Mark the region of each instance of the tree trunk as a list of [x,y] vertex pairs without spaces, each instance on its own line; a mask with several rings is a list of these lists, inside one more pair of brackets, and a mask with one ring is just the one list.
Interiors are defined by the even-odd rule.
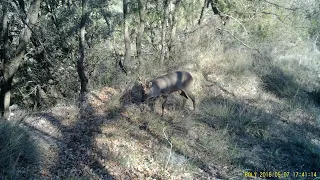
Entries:
[[169,12],[169,5],[171,2],[170,0],[166,0],[164,1],[164,5],[163,10],[164,8],[163,17],[162,25],[161,38],[161,52],[160,61],[160,65],[163,65],[165,57],[166,49],[166,34],[167,28],[166,28],[168,20]]
[[175,4],[175,8],[172,14],[171,23],[170,28],[171,26],[170,33],[170,38],[168,42],[168,54],[167,56],[169,59],[173,57],[171,57],[171,53],[172,51],[174,46],[174,42],[176,31],[176,25],[177,13],[180,7],[181,1],[182,0],[177,0]]
[[[8,114],[10,102],[10,96],[11,92],[12,80],[15,74],[23,62],[24,54],[25,56],[26,47],[30,40],[31,34],[31,29],[28,29],[31,27],[37,22],[40,5],[41,0],[33,0],[31,3],[27,13],[27,19],[23,21],[26,22],[21,32],[18,46],[16,49],[15,55],[9,63],[8,55],[3,57],[3,80],[1,84],[0,101],[0,106],[1,116],[6,118]],[[4,44],[8,42],[8,26],[7,22],[2,24],[6,27],[2,29],[6,31],[3,35],[4,50],[5,54],[8,50],[9,46]],[[3,22],[8,20],[5,20],[5,16],[3,16]],[[4,4],[3,8],[7,7]],[[4,8],[4,12],[6,11]]]
[[[3,59],[0,60],[3,62],[7,62],[9,58],[8,54],[9,46],[9,33],[8,14],[7,10],[6,3],[3,4],[3,8],[2,25],[2,38],[3,48],[2,55],[1,55]],[[3,69],[3,67],[0,68]]]
[[203,17],[204,11],[207,5],[207,0],[204,0],[204,4],[201,10],[200,16],[198,20],[198,25],[200,25],[202,21]]
[[77,71],[79,76],[80,82],[80,89],[79,102],[81,106],[84,103],[86,103],[86,96],[88,89],[88,79],[86,76],[84,64],[85,58],[84,46],[85,42],[85,26],[88,14],[87,12],[86,1],[87,0],[82,0],[82,15],[80,24],[79,45],[79,57],[77,63]]
[[228,17],[227,17],[223,15],[222,15],[217,6],[218,2],[219,1],[215,0],[215,2],[212,1],[214,0],[209,0],[207,7],[209,4],[210,3],[212,10],[215,15],[219,15],[219,16],[221,20],[223,25],[226,25]]
[[128,0],[123,0],[123,18],[124,35],[125,51],[125,55],[123,63],[123,66],[126,66],[126,63],[130,61],[131,57],[131,41],[129,31],[128,15],[129,11],[128,6],[129,8],[129,4]]
[[[9,47],[9,40],[8,36],[9,36],[8,31],[9,27],[8,22],[8,16],[6,4],[5,2],[3,5],[2,30],[2,40],[3,46],[2,59],[1,59],[3,67],[1,67],[2,71],[1,86],[0,100],[1,116],[7,117],[7,114],[9,106],[7,101],[8,101],[9,98],[9,105],[10,103],[10,91],[11,87],[12,79],[10,81],[7,77],[9,76],[7,74],[5,79],[4,63],[5,64],[7,64],[9,59],[8,53]],[[4,109],[6,103],[7,107],[5,108]]]
[[205,0],[204,3],[204,4],[202,8],[198,22],[199,26],[200,25],[203,18],[203,16],[205,8],[209,8],[209,5],[211,5],[212,10],[215,15],[219,15],[219,16],[222,21],[223,25],[227,24],[226,23],[226,21],[224,19],[223,15],[220,14],[222,13],[218,10],[217,6],[218,2],[217,0],[212,1],[214,0]]
[[144,1],[142,0],[138,0],[138,4],[139,14],[140,22],[136,38],[136,49],[138,58],[139,58],[142,50],[142,36],[144,32],[145,20],[145,12]]

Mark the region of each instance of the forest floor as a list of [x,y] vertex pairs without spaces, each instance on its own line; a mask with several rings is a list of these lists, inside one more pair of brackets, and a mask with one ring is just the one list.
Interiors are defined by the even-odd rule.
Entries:
[[[42,179],[68,178],[77,179],[83,178],[96,179],[168,179],[190,179],[210,176],[208,173],[195,166],[189,164],[187,157],[173,151],[170,147],[170,142],[163,142],[164,137],[159,138],[154,136],[149,128],[140,128],[145,125],[134,121],[127,112],[122,112],[118,107],[113,106],[110,99],[118,97],[118,92],[112,88],[104,88],[99,92],[90,94],[90,105],[86,108],[85,112],[79,112],[79,108],[72,106],[65,106],[59,105],[46,112],[34,114],[24,119],[23,125],[30,129],[31,134],[41,151],[41,161],[39,174],[37,176]],[[170,158],[178,162],[177,166],[182,167],[170,167]]]
[[[181,104],[179,95],[171,95],[168,101],[164,117],[160,117],[160,109],[156,108],[155,113],[151,112],[146,105],[129,103],[133,101],[132,89],[127,91],[116,88],[106,87],[97,92],[91,92],[89,96],[89,104],[81,112],[77,107],[70,105],[57,105],[49,111],[34,114],[25,118],[22,125],[28,128],[41,151],[41,161],[39,173],[35,175],[41,179],[165,179],[237,179],[252,178],[263,179],[272,177],[289,178],[306,178],[302,172],[309,172],[308,177],[314,176],[313,172],[320,172],[319,166],[320,148],[320,136],[318,124],[316,118],[319,108],[309,100],[296,102],[291,99],[281,98],[271,93],[263,92],[255,93],[256,89],[253,78],[245,82],[234,81],[233,86],[225,86],[217,83],[211,84],[206,83],[203,88],[207,88],[203,95],[204,99],[197,102],[197,111],[193,112],[190,101],[184,109],[175,109]],[[220,77],[207,75],[208,81],[215,78],[215,82],[223,81]]]

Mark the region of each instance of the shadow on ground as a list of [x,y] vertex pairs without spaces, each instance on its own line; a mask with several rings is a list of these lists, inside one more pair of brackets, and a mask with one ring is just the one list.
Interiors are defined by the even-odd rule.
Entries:
[[[67,125],[62,122],[66,117],[56,115],[52,113],[39,113],[34,115],[34,117],[38,117],[40,122],[43,119],[51,124],[51,125],[59,135],[52,135],[46,131],[49,129],[43,129],[24,123],[30,129],[45,141],[53,146],[57,145],[57,156],[53,160],[54,162],[48,170],[48,172],[42,172],[40,176],[43,178],[57,178],[57,177],[65,179],[72,178],[106,179],[113,179],[113,178],[105,167],[101,163],[106,157],[106,149],[102,150],[97,148],[94,141],[96,135],[101,133],[100,127],[104,124],[108,123],[109,119],[115,114],[106,112],[104,116],[96,115],[93,107],[89,104],[84,111],[80,112],[78,119],[71,121],[74,122]],[[118,109],[110,109],[110,112],[114,112]],[[64,112],[64,109],[60,110]],[[101,156],[103,153],[105,156]]]
[[[268,112],[240,101],[230,100],[219,97],[212,97],[200,102],[200,108],[210,106],[216,111],[210,112],[203,112],[208,114],[198,119],[200,123],[204,123],[216,130],[221,129],[225,129],[229,137],[232,137],[232,143],[238,152],[234,156],[232,162],[235,166],[239,166],[250,171],[261,172],[283,172],[287,171],[294,172],[313,172],[318,171],[320,154],[319,155],[320,146],[312,142],[315,139],[320,139],[319,129],[309,124],[297,124],[283,119],[276,113]],[[225,116],[226,108],[228,114]]]
[[[60,132],[60,136],[54,136],[41,130],[33,129],[49,139],[56,141],[58,145],[58,155],[49,173],[59,177],[68,178],[75,178],[86,177],[92,179],[114,179],[103,162],[113,158],[107,144],[102,148],[97,146],[95,140],[97,136],[103,135],[115,138],[126,138],[125,141],[137,141],[139,145],[152,148],[146,148],[152,156],[157,157],[157,147],[164,147],[171,148],[170,143],[172,143],[172,154],[177,154],[185,159],[187,163],[191,164],[201,169],[201,173],[198,177],[228,178],[232,170],[236,168],[259,172],[265,171],[272,172],[284,171],[297,172],[310,172],[317,171],[320,164],[319,160],[320,142],[316,140],[320,138],[319,128],[307,123],[303,124],[289,121],[281,116],[283,109],[276,109],[272,111],[267,111],[237,99],[233,96],[229,99],[225,97],[208,97],[198,103],[198,112],[191,114],[187,109],[183,112],[176,111],[177,115],[170,113],[162,118],[156,113],[142,111],[139,108],[140,102],[135,99],[129,99],[135,94],[141,94],[139,90],[135,91],[130,90],[120,97],[120,108],[110,108],[102,113],[98,113],[94,106],[90,104],[78,115],[76,119],[67,125],[61,121],[66,117],[50,113],[44,113],[36,115],[48,120]],[[210,144],[215,138],[209,136],[224,132],[219,137],[228,137],[228,149],[218,149],[220,141],[210,148]],[[121,125],[112,127],[115,132],[121,131],[121,136],[103,133],[102,126],[107,125],[114,121]],[[221,162],[216,160],[228,158],[227,164],[230,168],[224,172]],[[208,132],[197,131],[197,127],[205,127]],[[152,174],[153,178],[159,179],[163,176]],[[202,139],[208,133],[208,142]],[[216,155],[214,151],[227,151]],[[94,97],[102,102],[107,103],[101,99]],[[128,171],[128,179],[132,172]],[[145,123],[141,129],[141,122]],[[165,130],[167,138],[163,135]],[[166,160],[160,162],[165,164]]]
[[296,82],[295,77],[285,72],[278,66],[274,65],[270,62],[260,62],[260,64],[256,66],[253,70],[256,74],[261,80],[261,88],[266,92],[267,92],[271,93],[275,95],[279,98],[283,98],[299,100],[310,100],[314,102],[315,104],[319,105],[320,103],[320,93],[319,89],[310,90],[305,87],[303,87],[298,83]]

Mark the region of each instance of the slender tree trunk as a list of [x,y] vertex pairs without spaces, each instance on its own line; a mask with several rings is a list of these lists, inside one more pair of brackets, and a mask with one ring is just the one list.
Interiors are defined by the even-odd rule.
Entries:
[[[19,44],[16,50],[15,55],[9,62],[8,56],[4,56],[3,63],[3,80],[1,84],[0,101],[0,106],[1,116],[6,118],[8,113],[10,102],[11,89],[12,85],[12,80],[15,74],[23,62],[23,59],[26,51],[26,47],[30,40],[31,34],[31,29],[28,29],[31,27],[37,22],[40,5],[41,0],[33,0],[31,3],[27,13],[27,19],[23,22],[27,22],[22,30],[20,35]],[[4,15],[3,19],[3,24],[5,28],[2,29],[6,31],[3,35],[3,41],[4,45],[5,53],[7,53],[9,46],[5,44],[8,43],[8,25],[6,21]],[[5,8],[7,6],[2,7]],[[6,10],[4,9],[4,13]]]
[[217,7],[217,0],[215,0],[215,2],[212,1],[214,0],[208,0],[207,9],[210,3],[213,13],[219,15],[221,19],[222,15],[221,17],[220,12]]
[[80,82],[80,89],[79,102],[81,106],[84,103],[86,103],[86,96],[88,89],[88,79],[86,76],[84,64],[85,60],[85,50],[84,46],[85,42],[85,26],[88,14],[87,13],[86,0],[82,0],[82,15],[80,24],[79,45],[79,57],[77,61],[77,71],[79,76]]
[[[7,10],[6,3],[3,4],[3,8],[2,25],[2,39],[3,47],[2,58],[4,58],[0,60],[3,62],[8,62],[9,58],[8,54],[9,46],[9,31],[8,14]],[[4,68],[2,67],[1,67],[2,69]]]
[[170,37],[169,41],[168,42],[168,54],[167,56],[169,59],[172,58],[171,55],[173,53],[171,53],[174,47],[174,42],[176,31],[176,26],[177,22],[176,24],[177,14],[180,7],[181,1],[181,0],[177,0],[175,4],[175,8],[172,14],[171,22]]
[[138,63],[138,74],[140,74],[142,62],[141,51],[142,53],[142,40],[144,31],[145,23],[145,1],[143,0],[138,0],[138,5],[139,13],[140,23],[139,25],[137,34],[136,39],[136,47]]
[[215,15],[219,15],[219,16],[221,20],[223,25],[226,25],[228,17],[225,16],[221,14],[221,13],[217,6],[218,5],[218,1],[216,0],[214,0],[214,3],[213,0],[209,0],[208,3],[207,7],[209,6],[209,2],[210,3],[212,10]]
[[142,36],[144,32],[145,20],[145,12],[144,1],[142,0],[138,0],[138,4],[139,14],[140,22],[136,38],[136,49],[138,58],[139,58],[142,50]]
[[199,26],[200,25],[203,18],[203,16],[205,8],[209,8],[209,4],[211,6],[212,10],[215,15],[219,15],[219,16],[222,21],[223,25],[227,24],[226,23],[225,19],[224,21],[225,17],[224,19],[223,14],[222,16],[220,11],[219,11],[217,6],[218,2],[217,0],[205,0],[204,3],[203,7],[202,8],[198,22]]
[[207,0],[204,0],[204,4],[201,10],[200,16],[198,20],[198,25],[200,25],[202,21],[203,17],[204,11],[207,5]]
[[160,65],[163,65],[165,57],[166,49],[166,37],[167,25],[169,13],[169,6],[171,2],[170,0],[166,0],[164,1],[164,5],[163,10],[164,8],[163,17],[162,25],[161,38],[161,52],[160,61]]
[[183,0],[177,0],[176,2],[174,11],[172,16],[172,20],[171,33],[171,37],[175,37],[176,32],[176,28],[177,20],[176,22],[177,16],[177,14],[180,8],[181,2]]
[[123,20],[124,35],[125,51],[125,55],[124,59],[123,66],[126,66],[126,63],[130,61],[131,57],[131,41],[129,31],[129,24],[128,20],[129,20],[128,16],[129,10],[129,1],[127,0],[123,0],[123,14],[124,22]]
[[[9,34],[7,33],[9,33],[8,29],[9,29],[8,19],[8,15],[7,10],[6,3],[3,4],[2,30],[2,40],[3,46],[2,59],[1,59],[3,67],[1,67],[2,71],[1,86],[0,100],[1,116],[7,117],[7,114],[10,102],[10,91],[12,82],[12,79],[9,79],[8,76],[8,70],[4,70],[5,67],[8,68],[7,66],[9,59],[8,53],[9,47],[9,37],[8,39]],[[8,101],[9,99],[9,102],[6,101]],[[5,107],[6,104],[6,109]],[[6,76],[5,74],[6,72]]]
[[[155,0],[156,6],[156,12],[162,12],[163,9],[161,9],[162,1],[164,0]],[[161,29],[162,20],[158,21],[156,21],[156,29]]]

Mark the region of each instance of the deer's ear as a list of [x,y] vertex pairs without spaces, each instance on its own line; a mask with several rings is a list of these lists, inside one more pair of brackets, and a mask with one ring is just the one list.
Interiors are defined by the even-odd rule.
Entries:
[[149,85],[147,86],[152,87],[152,81],[147,84]]

